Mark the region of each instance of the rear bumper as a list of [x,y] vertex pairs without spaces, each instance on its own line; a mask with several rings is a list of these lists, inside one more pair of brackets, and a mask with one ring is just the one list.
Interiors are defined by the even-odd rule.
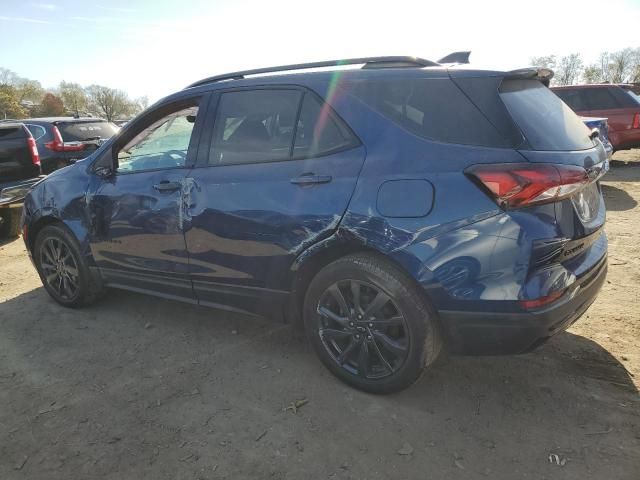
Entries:
[[33,185],[45,177],[43,175],[29,179],[22,180],[6,184],[0,185],[0,207],[19,204],[23,201],[26,195],[33,186]]
[[470,355],[497,355],[525,353],[534,349],[556,334],[565,330],[582,316],[595,299],[606,278],[607,268],[607,256],[605,255],[596,265],[578,279],[561,299],[550,306],[537,311],[510,313],[443,311],[439,312],[443,326],[447,332],[451,352],[455,354]]

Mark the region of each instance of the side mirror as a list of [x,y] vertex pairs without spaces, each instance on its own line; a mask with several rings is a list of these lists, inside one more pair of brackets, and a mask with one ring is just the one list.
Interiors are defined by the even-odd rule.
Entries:
[[103,166],[98,166],[94,171],[94,173],[98,176],[102,178],[106,178],[110,177],[113,173],[113,169],[111,167]]

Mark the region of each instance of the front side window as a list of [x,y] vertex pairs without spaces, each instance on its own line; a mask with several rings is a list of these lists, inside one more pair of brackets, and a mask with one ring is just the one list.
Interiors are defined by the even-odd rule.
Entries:
[[153,122],[136,135],[121,148],[117,155],[118,161],[118,173],[124,173],[146,170],[181,167],[185,166],[188,149],[198,110],[198,106],[191,106],[172,112]]

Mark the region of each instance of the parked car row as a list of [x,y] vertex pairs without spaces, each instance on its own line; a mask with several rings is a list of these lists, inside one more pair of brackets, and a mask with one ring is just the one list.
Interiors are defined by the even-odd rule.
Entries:
[[41,179],[41,175],[50,173],[58,169],[71,164],[89,155],[119,130],[117,126],[105,120],[93,118],[55,117],[0,121],[0,238],[17,236],[19,232],[19,221],[23,198],[31,186]]
[[[392,392],[409,386],[445,349],[456,354],[504,354],[530,351],[576,321],[594,301],[607,272],[607,240],[604,232],[605,208],[599,181],[609,166],[602,141],[546,86],[554,72],[533,68],[510,71],[490,71],[433,62],[415,57],[374,57],[251,70],[206,78],[165,98],[126,125],[121,132],[85,158],[37,183],[25,199],[23,239],[46,290],[62,306],[79,307],[93,302],[107,286],[302,323],[316,352],[329,371],[352,386],[371,392]],[[340,66],[341,70],[317,70]]]
[[553,91],[575,112],[579,115],[587,117],[599,117],[608,119],[609,138],[614,150],[622,150],[634,148],[640,148],[640,85],[626,84],[604,84],[600,85],[579,85],[552,87]]

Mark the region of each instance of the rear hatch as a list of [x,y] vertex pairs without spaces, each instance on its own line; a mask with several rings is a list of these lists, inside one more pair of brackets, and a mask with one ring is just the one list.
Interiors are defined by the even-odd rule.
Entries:
[[531,256],[528,285],[546,283],[553,292],[554,285],[566,285],[572,282],[566,278],[578,278],[595,267],[600,268],[606,249],[606,238],[603,234],[605,207],[599,180],[609,168],[606,151],[602,143],[573,111],[541,82],[534,70],[515,72],[493,80],[479,79],[480,83],[495,82],[492,88],[479,88],[477,83],[465,77],[454,80],[474,101],[496,127],[505,129],[508,124],[515,125],[521,133],[516,149],[523,159],[523,163],[494,165],[477,165],[467,169],[467,173],[507,211],[511,211],[514,218],[533,219],[545,228],[532,228],[527,231],[531,237]]
[[56,122],[55,125],[59,133],[59,139],[56,139],[56,134],[54,129],[54,142],[50,142],[56,151],[63,152],[66,159],[71,161],[72,160],[84,158],[92,153],[107,140],[117,133],[120,129],[115,124],[102,120],[89,121],[83,120],[69,121],[64,121]]
[[9,124],[0,124],[0,189],[3,184],[20,180],[24,180],[36,177],[40,174],[40,165],[37,156],[37,150],[35,151],[36,157],[33,156],[31,149],[36,147],[30,144],[33,140],[28,130],[21,123],[11,123]]

